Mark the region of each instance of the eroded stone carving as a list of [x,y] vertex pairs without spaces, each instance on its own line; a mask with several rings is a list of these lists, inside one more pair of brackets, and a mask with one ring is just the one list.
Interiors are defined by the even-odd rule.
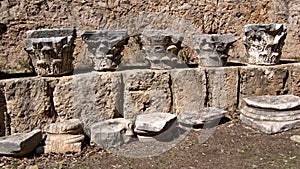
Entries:
[[121,54],[124,45],[127,43],[128,39],[128,35],[127,30],[101,30],[99,31],[84,31],[81,35],[82,39],[88,46],[88,50],[92,53],[92,57],[91,57],[94,64],[94,70],[100,71],[103,70],[115,70],[118,66],[120,64],[122,55]]
[[170,69],[174,68],[178,65],[184,63],[180,61],[178,57],[178,53],[181,48],[181,44],[183,40],[183,36],[179,35],[179,34],[168,31],[160,30],[143,30],[141,38],[143,46],[143,50],[144,50],[146,55],[146,59],[150,62],[150,68],[153,69]]
[[243,39],[246,50],[246,55],[248,62],[248,63],[252,64],[263,65],[270,65],[277,64],[279,61],[281,56],[282,46],[283,48],[285,37],[286,39],[287,31],[286,26],[282,24],[248,24],[250,25],[246,25],[244,30],[245,32],[245,36]]
[[226,34],[222,35],[220,34],[203,34],[201,35],[194,35],[193,38],[195,42],[194,47],[198,55],[199,61],[200,66],[205,66],[209,67],[216,66],[224,66],[227,64],[227,60],[229,56],[228,52],[231,46],[236,40],[235,36],[232,34]]
[[57,29],[31,30],[26,32],[26,36],[25,43],[26,48],[25,49],[29,55],[32,61],[32,63],[37,74],[41,76],[54,76],[67,74],[72,72],[74,68],[73,63],[74,57],[73,59],[73,54],[75,46],[74,41],[76,37],[76,29],[70,28],[65,29]]

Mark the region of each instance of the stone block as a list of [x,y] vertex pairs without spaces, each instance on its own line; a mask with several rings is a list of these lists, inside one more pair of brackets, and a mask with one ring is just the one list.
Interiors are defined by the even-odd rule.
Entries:
[[90,137],[90,128],[92,124],[108,119],[114,118],[119,116],[122,111],[122,90],[121,92],[122,77],[120,73],[106,72],[92,72],[88,73],[78,74],[71,77],[61,78],[61,79],[54,90],[53,97],[55,109],[57,112],[59,120],[63,121],[66,119],[77,118],[81,120],[83,124],[85,133]]
[[4,155],[19,156],[23,156],[28,154],[32,152],[38,145],[42,139],[42,134],[41,130],[37,129],[39,130],[34,130],[28,133],[16,133],[12,135],[1,137],[0,138],[0,154]]
[[40,129],[56,120],[56,113],[54,110],[51,99],[52,93],[52,89],[51,85],[52,81],[51,79],[34,77],[32,78],[25,78],[13,79],[5,80],[5,95],[7,107],[6,122],[7,120],[7,127],[11,127],[9,133],[26,132],[31,131],[38,128]]
[[123,72],[124,92],[124,96],[123,117],[128,118],[133,118],[138,114],[158,112],[167,112],[165,113],[171,112],[172,95],[171,90],[171,80],[169,71],[145,70],[131,70]]
[[239,77],[238,67],[214,67],[212,68],[206,68],[207,80],[208,98],[207,102],[208,101],[207,105],[210,107],[214,107],[230,111],[230,112],[234,112],[237,108],[238,105]]
[[48,125],[43,128],[43,132],[49,133],[52,134],[81,134],[83,133],[82,124],[79,119],[71,119],[69,120],[65,120],[67,121],[53,123]]
[[206,88],[207,83],[206,79],[205,70],[203,69],[176,69],[171,71],[172,87],[173,110],[172,111],[177,114],[180,114],[181,112],[192,111],[197,111],[205,107],[206,102],[207,86]]
[[57,153],[78,152],[81,152],[82,147],[82,143],[84,139],[84,135],[80,135],[62,134],[47,134],[47,137],[45,143],[46,144],[44,148],[45,148],[44,152],[47,153],[52,153],[50,152]]
[[300,72],[299,74],[300,70],[300,63],[293,63],[292,66],[291,78],[292,82],[292,94],[298,96],[300,96]]
[[243,98],[251,96],[270,95],[277,95],[292,94],[292,80],[290,74],[291,74],[292,64],[282,64],[284,65],[268,66],[244,66],[239,68],[240,74],[239,73],[240,79],[240,87],[239,100],[241,104]]

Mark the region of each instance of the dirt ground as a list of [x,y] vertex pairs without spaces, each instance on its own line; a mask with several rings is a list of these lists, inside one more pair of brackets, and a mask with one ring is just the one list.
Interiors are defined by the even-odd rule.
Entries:
[[[290,136],[300,134],[300,129],[296,129],[282,133],[271,135],[267,135],[253,130],[241,124],[237,121],[231,121],[226,123],[219,125],[208,140],[204,143],[199,143],[199,137],[201,130],[194,130],[189,132],[180,143],[164,153],[157,156],[142,158],[134,158],[118,155],[112,150],[101,150],[100,148],[88,146],[83,149],[82,153],[60,155],[62,154],[44,154],[40,156],[33,155],[26,158],[0,157],[0,167],[5,168],[25,168],[31,166],[32,168],[54,168],[58,169],[65,168],[78,168],[82,169],[89,168],[120,168],[124,169],[131,168],[170,168],[174,169],[181,168],[189,169],[208,168],[296,168],[300,168],[300,144],[291,141]],[[152,154],[149,149],[147,153]]]

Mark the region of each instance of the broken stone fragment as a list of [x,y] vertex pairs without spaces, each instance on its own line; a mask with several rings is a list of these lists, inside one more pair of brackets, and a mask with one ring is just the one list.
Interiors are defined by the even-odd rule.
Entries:
[[247,24],[244,29],[245,33],[245,37],[243,39],[246,50],[246,55],[248,62],[248,63],[252,64],[263,65],[271,65],[279,63],[280,58],[282,53],[282,48],[284,44],[284,41],[287,35],[287,29],[285,25],[283,24]]
[[84,31],[81,35],[82,39],[88,46],[88,51],[92,53],[92,60],[94,64],[94,70],[100,71],[103,70],[116,70],[121,61],[121,57],[122,57],[121,53],[124,48],[124,45],[128,43],[128,35],[127,30],[101,30],[97,31]]
[[290,139],[295,142],[300,144],[300,135],[293,135],[293,137],[292,135]]
[[47,134],[47,137],[45,143],[44,152],[47,153],[53,152],[54,153],[58,153],[77,152],[81,152],[82,147],[82,143],[84,139],[84,135],[82,134],[78,135],[64,134]]
[[176,118],[176,115],[168,113],[158,112],[155,113],[143,114],[137,116],[135,122],[135,130],[134,128],[135,133],[140,134],[146,134],[159,133],[166,129]]
[[72,119],[68,120],[65,120],[67,121],[54,123],[48,125],[43,128],[43,132],[53,134],[82,134],[83,132],[82,124],[80,120],[78,119]]
[[178,119],[179,123],[180,123],[187,126],[195,126],[204,124],[205,122],[209,122],[220,119],[225,115],[226,111],[225,111],[221,109],[211,107],[209,108],[205,108],[198,111],[182,112],[178,115]]
[[164,30],[144,30],[142,33],[141,38],[143,46],[143,49],[146,55],[146,59],[150,62],[150,68],[153,69],[172,69],[179,66],[179,65],[184,63],[178,58],[178,53],[181,48],[181,44],[183,40],[183,36],[177,33]]
[[56,76],[68,74],[72,72],[74,68],[73,63],[74,57],[73,59],[73,54],[75,46],[74,42],[76,37],[76,29],[72,28],[68,28],[64,29],[50,29],[34,30],[30,30],[26,32],[25,44],[26,48],[25,49],[31,59],[36,73],[40,76]]
[[115,119],[111,119],[101,122],[95,123],[91,128],[91,142],[104,148],[120,147],[124,144],[131,142],[134,138],[133,139],[134,134],[132,130],[132,125],[133,125],[131,120],[121,118],[117,118]]
[[37,129],[39,130],[34,130],[28,133],[16,133],[12,135],[1,137],[0,138],[0,154],[4,155],[17,156],[23,156],[27,155],[33,151],[38,145],[42,139],[42,134],[41,130]]
[[236,40],[235,36],[232,34],[223,34],[225,35],[217,34],[204,34],[200,35],[194,35],[193,38],[195,42],[194,47],[198,55],[199,62],[200,66],[205,66],[209,67],[214,66],[224,66],[227,64],[227,60],[229,56],[228,53],[229,50],[232,45]]
[[266,95],[262,96],[254,96],[246,98],[244,98],[244,102],[248,105],[252,107],[254,107],[266,109],[286,110],[292,109],[297,107],[300,106],[300,98],[299,96],[291,95],[281,95],[275,96]]

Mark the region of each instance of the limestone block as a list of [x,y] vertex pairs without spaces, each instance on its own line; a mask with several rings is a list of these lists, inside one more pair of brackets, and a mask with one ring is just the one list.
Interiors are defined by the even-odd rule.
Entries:
[[47,134],[47,137],[45,143],[46,144],[44,148],[45,148],[45,153],[52,153],[50,152],[57,153],[78,152],[81,152],[82,147],[82,143],[84,139],[84,135],[80,135],[62,134]]
[[133,141],[133,137],[134,135],[132,127],[133,125],[132,121],[127,119],[121,118],[115,118],[117,119],[112,119],[97,123],[93,124],[91,128],[91,143],[95,143],[103,148],[107,148],[118,147],[122,146],[122,145],[130,142]]
[[237,109],[238,101],[238,95],[239,79],[238,68],[236,67],[215,67],[213,68],[206,68],[207,78],[208,97],[208,101],[207,105],[210,107],[215,107],[233,112]]
[[123,117],[128,118],[133,118],[138,114],[158,112],[171,112],[171,104],[172,100],[171,89],[171,80],[169,71],[145,70],[130,70],[123,72],[124,90],[124,96]]
[[192,111],[197,111],[203,108],[204,108],[206,99],[207,88],[206,85],[207,85],[205,71],[204,69],[176,69],[171,71],[172,86],[173,106],[173,112],[177,114],[180,114],[181,112]]
[[122,90],[121,92],[122,77],[120,73],[106,72],[92,72],[88,73],[85,73],[72,76],[72,78],[61,78],[61,79],[54,90],[53,97],[55,109],[58,115],[59,120],[61,120],[73,118],[77,118],[81,120],[84,126],[84,130],[87,135],[90,136],[90,128],[92,124],[98,122],[115,117],[118,117],[122,110]]
[[240,74],[240,93],[239,98],[241,103],[242,99],[246,97],[252,96],[269,95],[278,95],[291,94],[292,92],[292,81],[290,76],[292,67],[292,65],[288,64],[283,64],[285,65],[267,66],[244,66],[239,68]]
[[41,130],[37,129],[39,130],[34,130],[28,133],[16,133],[12,135],[1,137],[0,138],[0,154],[4,155],[19,156],[23,156],[28,154],[32,152],[38,145],[42,139],[42,134]]
[[52,94],[52,90],[51,83],[53,82],[51,79],[34,77],[32,78],[28,78],[10,79],[5,81],[5,95],[7,107],[7,112],[6,116],[8,124],[11,130],[10,133],[23,132],[27,132],[38,128],[42,129],[45,125],[55,121],[56,119],[56,113],[53,108],[51,98]]
[[68,120],[65,120],[67,121],[53,123],[48,125],[43,128],[43,132],[49,133],[52,134],[81,134],[83,133],[82,124],[80,120],[78,119],[72,119]]

